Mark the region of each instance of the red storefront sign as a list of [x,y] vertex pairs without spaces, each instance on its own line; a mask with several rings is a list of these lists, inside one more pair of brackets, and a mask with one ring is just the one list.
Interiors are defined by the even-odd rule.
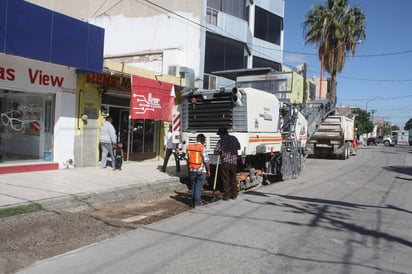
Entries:
[[132,75],[132,88],[131,119],[149,119],[171,121],[172,119],[172,112],[174,104],[174,93],[172,84],[136,76]]

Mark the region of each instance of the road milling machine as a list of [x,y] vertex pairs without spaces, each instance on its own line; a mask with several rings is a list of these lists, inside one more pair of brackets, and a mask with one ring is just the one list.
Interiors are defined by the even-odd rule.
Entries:
[[222,88],[213,90],[193,89],[187,89],[182,93],[181,102],[175,109],[174,118],[179,117],[180,130],[174,133],[174,139],[179,145],[179,149],[183,154],[188,144],[196,143],[196,136],[201,133],[206,136],[206,146],[208,150],[212,165],[217,163],[217,155],[212,155],[219,138],[216,131],[221,127],[225,127],[231,135],[236,136],[242,148],[238,151],[238,177],[240,190],[245,190],[260,184],[271,183],[283,179],[296,178],[302,170],[304,159],[308,154],[307,146],[308,138],[312,137],[323,121],[335,109],[329,100],[315,101],[310,104],[303,104],[291,103],[289,99],[279,95],[273,82],[277,79],[270,74],[260,75],[254,75],[248,78],[243,77],[247,72],[242,71],[237,79],[235,86],[230,88]]

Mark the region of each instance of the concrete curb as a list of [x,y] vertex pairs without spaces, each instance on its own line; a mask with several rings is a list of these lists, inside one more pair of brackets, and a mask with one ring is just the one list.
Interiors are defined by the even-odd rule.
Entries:
[[[36,201],[32,201],[32,203],[38,203],[42,205],[45,210],[52,211],[84,212],[88,212],[106,207],[115,206],[122,201],[134,201],[137,203],[144,200],[152,199],[167,195],[173,194],[176,191],[187,191],[188,189],[187,185],[181,183],[180,178],[172,178],[164,180],[160,180],[153,182],[141,184],[137,184],[94,192],[80,193],[54,198]],[[31,203],[23,203],[27,205]]]

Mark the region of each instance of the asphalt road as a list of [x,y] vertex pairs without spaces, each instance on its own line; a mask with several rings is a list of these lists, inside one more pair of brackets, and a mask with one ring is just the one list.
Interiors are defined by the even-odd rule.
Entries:
[[115,238],[39,262],[20,273],[233,273],[412,273],[412,147],[385,147],[380,145],[358,149],[358,155],[346,160],[332,160],[308,159],[303,173],[299,178],[263,187],[240,196],[236,201],[221,201],[195,209],[177,216],[122,235]]

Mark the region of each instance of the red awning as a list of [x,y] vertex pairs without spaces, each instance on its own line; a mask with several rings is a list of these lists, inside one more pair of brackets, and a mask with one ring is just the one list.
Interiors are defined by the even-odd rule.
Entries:
[[132,75],[131,119],[151,119],[168,121],[172,121],[172,112],[174,104],[174,97],[173,84],[140,77]]

